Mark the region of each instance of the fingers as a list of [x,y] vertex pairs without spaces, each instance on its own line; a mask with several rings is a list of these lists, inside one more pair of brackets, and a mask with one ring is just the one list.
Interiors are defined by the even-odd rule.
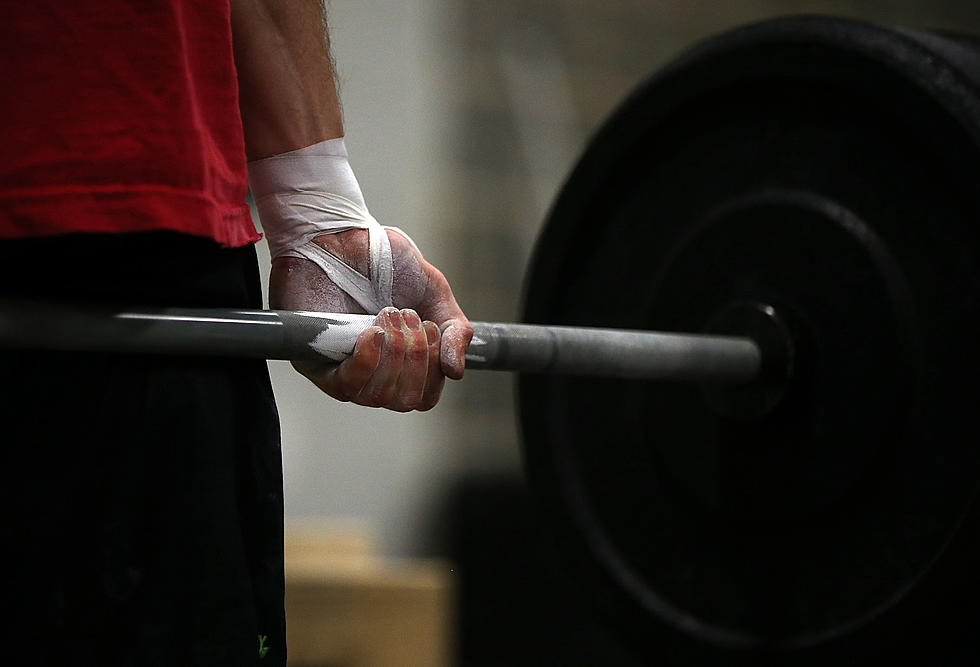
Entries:
[[426,335],[421,320],[415,311],[407,309],[400,312],[396,311],[393,315],[393,319],[400,319],[404,343],[403,362],[398,376],[393,400],[385,406],[390,409],[400,411],[408,411],[420,408],[428,370],[428,348]]
[[379,366],[386,333],[382,327],[377,325],[379,317],[375,325],[366,329],[358,336],[352,356],[340,364],[326,366],[315,363],[294,363],[295,367],[310,379],[323,391],[339,401],[352,401],[357,398]]
[[352,356],[340,364],[325,366],[296,365],[298,369],[310,378],[325,392],[336,399],[371,407],[382,407],[396,411],[429,410],[438,403],[444,382],[440,361],[440,348],[442,337],[438,327],[431,321],[422,322],[417,313],[409,309],[386,308],[377,317],[374,324],[359,335]]
[[378,365],[357,396],[351,400],[357,404],[372,407],[386,407],[395,400],[397,385],[404,361],[405,343],[401,312],[393,308],[385,308],[377,317],[376,324],[383,327],[385,333]]

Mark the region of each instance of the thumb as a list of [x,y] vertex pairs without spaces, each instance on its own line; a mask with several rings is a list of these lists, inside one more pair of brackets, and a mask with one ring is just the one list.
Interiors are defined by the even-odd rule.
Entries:
[[465,354],[473,335],[473,330],[468,319],[458,304],[446,279],[440,271],[428,264],[425,272],[429,274],[428,285],[417,310],[422,318],[436,323],[441,331],[440,352],[440,365],[443,374],[452,379],[462,379],[465,366]]
[[465,354],[473,336],[473,329],[468,320],[464,319],[452,319],[445,322],[439,327],[442,333],[440,344],[440,364],[443,374],[449,378],[458,380],[463,377],[465,366]]

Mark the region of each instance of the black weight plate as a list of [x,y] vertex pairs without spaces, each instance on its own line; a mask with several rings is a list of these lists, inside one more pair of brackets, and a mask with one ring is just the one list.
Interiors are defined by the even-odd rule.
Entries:
[[980,611],[957,608],[980,593],[980,575],[973,573],[979,532],[973,502],[980,480],[980,430],[972,417],[978,364],[978,221],[980,214],[980,60],[970,39],[934,36],[838,19],[807,17],[766,22],[717,37],[688,52],[641,87],[598,133],[561,192],[539,242],[528,279],[525,321],[681,331],[739,330],[724,314],[735,308],[772,306],[790,336],[794,352],[792,376],[772,408],[721,410],[716,387],[526,376],[518,382],[528,476],[552,522],[572,580],[638,652],[661,664],[748,662],[861,664],[921,652],[968,664],[979,652],[966,638],[980,626]]

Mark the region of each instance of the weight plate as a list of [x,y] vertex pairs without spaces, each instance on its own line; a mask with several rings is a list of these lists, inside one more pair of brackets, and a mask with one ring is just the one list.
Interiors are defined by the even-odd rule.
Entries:
[[[980,330],[977,221],[980,215],[980,59],[970,38],[933,35],[838,19],[809,17],[768,21],[714,38],[683,55],[633,93],[595,137],[560,194],[539,241],[526,285],[526,322],[766,335],[783,330],[788,337],[790,378],[781,383],[735,388],[520,376],[519,402],[529,479],[554,527],[566,565],[588,601],[608,618],[639,653],[662,664],[753,662],[763,651],[774,663],[864,662],[921,651],[967,662],[978,655],[963,639],[980,624],[980,612],[964,615],[956,605],[980,592],[971,559],[979,555],[973,500],[980,481],[980,431],[972,417]],[[758,312],[771,312],[777,323],[760,334]]]

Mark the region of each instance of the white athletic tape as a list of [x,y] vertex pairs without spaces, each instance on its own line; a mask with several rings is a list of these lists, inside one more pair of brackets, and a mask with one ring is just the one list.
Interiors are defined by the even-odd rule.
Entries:
[[[380,225],[368,211],[358,184],[349,163],[343,138],[324,141],[304,148],[248,163],[249,183],[269,246],[272,258],[287,257],[304,258],[319,266],[334,283],[353,298],[370,314],[375,314],[392,304],[393,263],[391,246],[385,230],[395,230],[416,247],[410,237],[398,228]],[[342,232],[351,229],[368,229],[370,253],[369,276],[365,276],[313,242],[318,235]]]

